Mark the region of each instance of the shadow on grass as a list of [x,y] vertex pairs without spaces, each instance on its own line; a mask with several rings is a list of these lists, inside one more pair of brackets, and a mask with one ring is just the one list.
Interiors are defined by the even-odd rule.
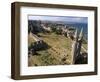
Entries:
[[50,46],[45,42],[43,41],[41,42],[36,42],[38,43],[34,42],[31,46],[28,47],[28,54],[39,55],[41,54],[37,53],[37,51],[42,51],[43,49],[43,51],[48,49],[52,47]]

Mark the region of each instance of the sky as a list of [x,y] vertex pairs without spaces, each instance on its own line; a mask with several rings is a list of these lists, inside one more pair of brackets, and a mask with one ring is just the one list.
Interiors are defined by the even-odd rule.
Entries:
[[47,21],[45,20],[50,21],[61,21],[68,22],[81,23],[87,23],[88,22],[88,18],[86,17],[79,17],[65,16],[40,16],[34,15],[30,15],[29,17],[28,15],[28,20],[40,20],[44,21],[42,20]]

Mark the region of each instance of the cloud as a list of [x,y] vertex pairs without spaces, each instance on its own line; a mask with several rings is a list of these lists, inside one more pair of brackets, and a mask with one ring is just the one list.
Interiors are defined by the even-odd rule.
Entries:
[[79,23],[87,23],[88,22],[88,18],[86,17],[76,17],[72,16],[74,17],[70,16],[38,16],[32,15],[27,18],[30,20],[42,20],[55,21],[60,21],[69,22],[73,22],[76,23],[74,22]]

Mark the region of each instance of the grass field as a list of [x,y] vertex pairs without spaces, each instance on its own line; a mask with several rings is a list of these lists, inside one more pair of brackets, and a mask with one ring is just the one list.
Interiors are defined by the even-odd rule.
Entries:
[[[65,37],[65,36],[54,34],[56,33],[48,33],[44,34],[42,33],[38,33],[38,34],[43,40],[45,42],[50,46],[50,48],[45,50],[37,51],[37,55],[34,55],[36,54],[30,56],[28,59],[28,66],[40,66],[55,65],[63,65],[67,64],[67,65],[71,64],[71,55],[72,41],[71,39]],[[28,38],[28,43],[30,47],[30,44],[34,42],[34,38],[33,40],[32,35],[29,35]],[[88,44],[84,44],[82,45],[86,47],[87,50],[87,45]]]

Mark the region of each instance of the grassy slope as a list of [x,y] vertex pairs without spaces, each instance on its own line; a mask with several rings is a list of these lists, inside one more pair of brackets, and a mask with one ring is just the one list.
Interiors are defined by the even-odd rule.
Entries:
[[29,46],[36,41],[34,39],[31,32],[29,35],[28,33],[28,46]]
[[[56,33],[47,34],[39,33],[39,34],[44,41],[50,46],[52,47],[46,50],[38,51],[37,53],[40,55],[35,55],[30,57],[29,60],[28,65],[31,66],[38,65],[38,66],[53,65],[66,64],[70,64],[71,62],[71,49],[72,43],[71,39],[64,37],[66,36],[58,35],[54,34]],[[35,41],[31,39],[33,38],[29,38],[28,42],[29,40],[29,45],[32,44],[30,43]]]

